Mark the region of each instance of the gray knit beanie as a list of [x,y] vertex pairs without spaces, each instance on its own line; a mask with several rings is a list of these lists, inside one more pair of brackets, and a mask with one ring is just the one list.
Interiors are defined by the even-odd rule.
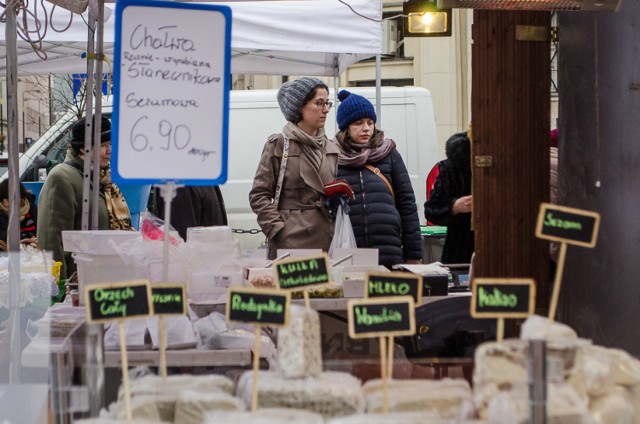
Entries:
[[314,77],[301,77],[299,79],[287,82],[280,88],[277,94],[277,99],[281,110],[288,122],[297,123],[302,120],[301,108],[305,99],[313,89],[319,86],[326,87],[326,84],[319,79]]

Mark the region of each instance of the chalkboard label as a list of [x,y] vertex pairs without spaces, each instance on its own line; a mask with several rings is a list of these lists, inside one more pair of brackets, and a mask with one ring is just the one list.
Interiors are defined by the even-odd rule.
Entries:
[[156,184],[170,182],[193,185],[219,185],[227,181],[229,96],[230,78],[231,8],[219,5],[141,0],[118,0],[116,7],[114,66],[114,109],[111,135],[113,148],[112,162],[113,178],[116,183]]
[[415,310],[413,298],[410,296],[401,296],[399,297],[389,297],[359,300],[350,300],[348,303],[348,313],[349,331],[350,337],[354,339],[361,338],[367,338],[389,336],[409,336],[415,333]]
[[596,243],[600,220],[600,215],[594,212],[560,206],[555,205],[548,203],[541,203],[536,228],[536,236],[539,238],[587,247],[594,247]]
[[151,288],[152,296],[152,300],[154,315],[186,315],[186,308],[185,285],[164,285],[154,286]]
[[297,258],[276,262],[274,265],[276,272],[276,279],[281,290],[299,291],[305,288],[318,286],[328,284],[330,280],[328,261],[328,256],[324,253],[323,255],[303,258]]
[[227,320],[230,321],[249,323],[266,326],[284,326],[288,324],[289,317],[290,297],[290,293],[284,292],[277,290],[257,289],[233,287],[229,289],[229,294],[226,307],[226,312]]
[[122,320],[130,318],[142,318],[151,316],[152,312],[150,282],[147,280],[133,280],[114,283],[102,284],[93,284],[85,286],[85,297],[87,309],[87,321],[90,323],[100,323],[117,320]]
[[364,296],[369,298],[390,296],[404,296],[408,295],[413,297],[416,306],[420,305],[422,297],[423,282],[421,276],[408,273],[398,273],[368,273],[366,279],[365,292]]
[[525,318],[534,313],[535,307],[535,299],[536,287],[534,279],[501,279],[475,278],[472,283],[472,290],[471,315],[477,318]]

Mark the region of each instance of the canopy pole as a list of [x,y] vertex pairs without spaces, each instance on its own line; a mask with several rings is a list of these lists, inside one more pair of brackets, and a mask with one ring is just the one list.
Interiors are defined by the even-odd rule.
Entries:
[[9,201],[10,207],[7,234],[7,244],[9,256],[10,314],[10,373],[9,378],[11,384],[19,384],[21,379],[21,344],[20,285],[20,237],[19,224],[20,194],[18,172],[19,167],[18,160],[18,143],[17,130],[18,126],[17,101],[18,76],[17,61],[17,49],[16,2],[8,1],[6,11],[5,38],[7,42],[6,46],[7,90],[8,157]]
[[[339,89],[339,55],[334,53],[334,59],[333,68],[334,74],[333,78],[334,92],[333,100],[334,106],[333,110],[334,122],[338,123],[337,122],[338,95]],[[332,137],[329,138],[332,139]]]
[[104,0],[98,0],[97,32],[96,48],[97,52],[95,66],[95,72],[96,76],[95,81],[96,93],[95,100],[95,124],[93,130],[94,135],[93,140],[93,169],[98,171],[93,173],[93,185],[96,189],[92,191],[91,210],[91,230],[98,230],[99,224],[98,218],[99,214],[98,200],[99,202],[99,190],[97,189],[100,185],[100,150],[101,140],[102,94],[103,68],[103,46],[104,42],[103,38],[104,32]]
[[[84,156],[83,190],[82,211],[81,230],[89,230],[90,210],[92,206],[89,199],[90,195],[91,155],[91,141],[93,130],[93,117],[94,65],[93,58],[95,53],[94,47],[96,19],[90,6],[88,18],[88,31],[87,52],[86,56],[87,62],[87,77],[85,91],[86,109]],[[97,229],[97,222],[91,222],[91,229]],[[97,210],[97,203],[93,205]],[[98,191],[96,186],[96,192]]]
[[381,55],[377,53],[376,58],[376,104],[377,126],[378,128],[382,128],[381,100]]
[[[98,0],[97,23],[97,39],[95,43],[97,47],[97,60],[95,64],[96,72],[96,79],[94,87],[96,87],[95,106],[95,124],[92,129],[94,134],[93,141],[93,165],[92,182],[94,189],[91,193],[91,230],[97,230],[99,225],[99,213],[100,160],[102,101],[103,60],[104,8],[104,0]],[[88,389],[89,395],[89,416],[98,418],[100,410],[104,405],[104,359],[103,338],[104,330],[102,324],[90,324],[87,341],[87,368],[84,375],[84,383]],[[93,65],[94,57],[88,55],[88,68]],[[87,88],[89,85],[89,81],[93,81],[93,73],[88,73]],[[93,103],[87,102],[87,107],[91,108]]]

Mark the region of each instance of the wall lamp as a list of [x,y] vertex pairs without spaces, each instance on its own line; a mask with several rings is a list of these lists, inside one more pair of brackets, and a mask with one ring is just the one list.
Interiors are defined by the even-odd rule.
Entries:
[[403,3],[403,15],[406,15],[404,29],[404,37],[434,37],[451,36],[451,28],[452,18],[451,9],[439,9],[436,0],[410,0]]

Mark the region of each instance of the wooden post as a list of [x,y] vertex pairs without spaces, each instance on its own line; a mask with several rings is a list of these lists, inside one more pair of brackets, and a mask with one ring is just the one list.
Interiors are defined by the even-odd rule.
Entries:
[[[472,112],[473,140],[471,161],[473,180],[473,224],[475,231],[475,253],[474,272],[476,277],[533,278],[538,284],[536,304],[540,310],[546,310],[549,298],[548,285],[549,250],[548,242],[536,238],[534,232],[539,203],[549,198],[550,74],[550,11],[505,11],[475,10],[472,31]],[[515,332],[516,321],[510,319],[507,325],[507,336]],[[484,156],[486,160],[474,160],[479,156]]]

